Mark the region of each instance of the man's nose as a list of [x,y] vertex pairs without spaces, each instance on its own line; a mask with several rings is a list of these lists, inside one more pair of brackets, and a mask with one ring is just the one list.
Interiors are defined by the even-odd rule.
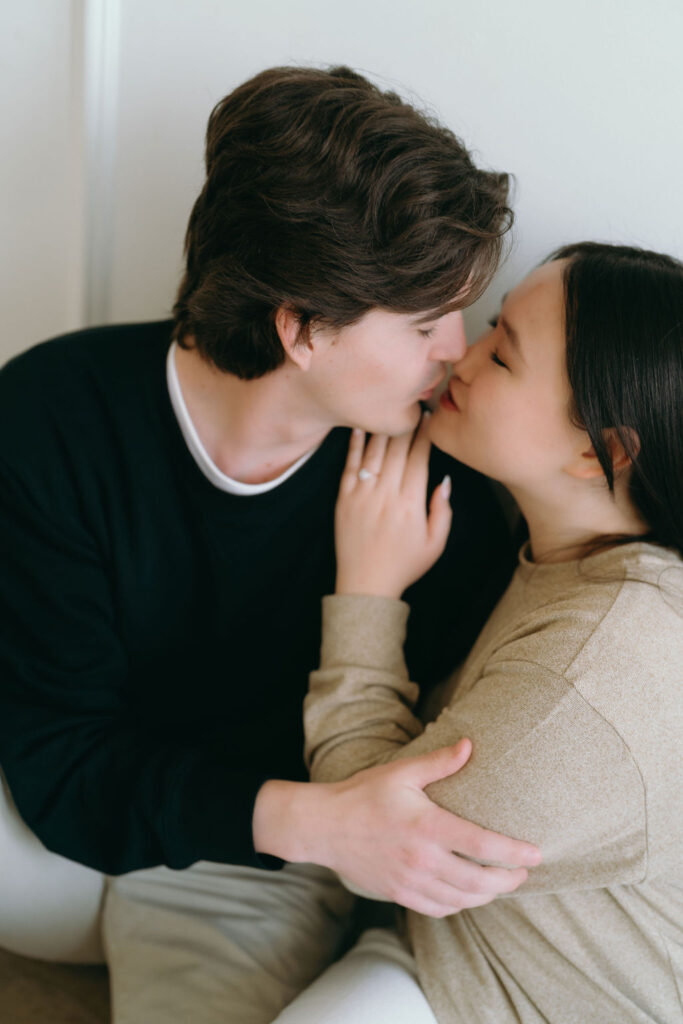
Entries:
[[462,358],[467,349],[467,342],[462,312],[458,310],[446,315],[449,322],[448,328],[437,342],[432,353],[432,359],[447,362],[454,362]]
[[462,356],[453,366],[453,374],[465,384],[469,385],[474,377],[478,372],[482,364],[486,357],[487,349],[491,347],[488,338],[484,337],[479,339],[471,345],[466,348]]

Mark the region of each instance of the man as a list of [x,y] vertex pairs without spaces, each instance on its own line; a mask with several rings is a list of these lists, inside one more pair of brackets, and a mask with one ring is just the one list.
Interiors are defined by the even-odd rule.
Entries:
[[[488,833],[433,806],[421,789],[460,767],[452,752],[360,775],[344,785],[314,786],[304,780],[301,704],[320,644],[320,599],[334,584],[333,510],[351,426],[396,434],[414,429],[425,401],[465,346],[459,310],[481,293],[495,269],[510,220],[505,176],[478,171],[456,137],[344,67],[323,72],[284,67],[261,73],[220,102],[208,121],[206,183],[193,209],[186,238],[186,268],[171,322],[100,328],[53,340],[12,361],[1,375],[3,606],[0,760],[20,814],[49,850],[117,878],[110,887],[104,923],[116,1022],[268,1021],[337,954],[346,932],[350,898],[330,870],[417,909],[439,889],[443,914],[517,888],[526,872],[474,865],[470,857],[516,865],[533,862],[530,847]],[[470,644],[512,567],[505,527],[481,477],[435,455],[433,481],[453,477],[455,523],[445,558],[413,590],[408,656],[414,676],[427,683],[440,679]],[[429,853],[437,848],[456,852],[447,878],[433,876]]]

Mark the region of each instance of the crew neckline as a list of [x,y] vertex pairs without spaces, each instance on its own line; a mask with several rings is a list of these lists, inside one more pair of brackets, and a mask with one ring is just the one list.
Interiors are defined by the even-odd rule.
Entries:
[[182,392],[175,362],[176,341],[172,341],[167,353],[166,368],[167,386],[172,407],[181,432],[191,456],[206,479],[219,490],[235,495],[244,496],[256,496],[274,490],[295,474],[312,456],[319,449],[320,444],[308,451],[278,477],[264,483],[252,484],[237,480],[222,472],[212,460],[200,438],[188,411]]
[[677,560],[677,554],[671,550],[649,541],[635,539],[630,542],[614,546],[580,558],[557,562],[536,562],[531,559],[530,540],[525,541],[519,552],[519,570],[526,581],[533,577],[547,579],[551,577],[555,579],[583,577],[590,578],[594,569],[598,573],[612,565],[623,565],[628,562],[638,561],[643,569],[643,560],[651,560],[654,566],[659,566],[663,563]]

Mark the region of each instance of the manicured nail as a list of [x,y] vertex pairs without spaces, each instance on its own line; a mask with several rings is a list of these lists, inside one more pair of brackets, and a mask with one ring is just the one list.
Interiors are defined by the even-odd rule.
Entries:
[[440,485],[441,492],[443,498],[447,500],[450,496],[451,492],[451,479],[449,475],[446,475]]
[[354,438],[359,438],[363,432],[360,428],[356,427],[352,429],[352,434]]

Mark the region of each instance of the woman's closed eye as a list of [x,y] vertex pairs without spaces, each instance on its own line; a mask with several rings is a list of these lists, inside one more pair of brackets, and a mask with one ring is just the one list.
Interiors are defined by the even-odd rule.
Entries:
[[504,368],[508,369],[508,366],[500,358],[495,348],[490,354],[490,359],[497,365]]

